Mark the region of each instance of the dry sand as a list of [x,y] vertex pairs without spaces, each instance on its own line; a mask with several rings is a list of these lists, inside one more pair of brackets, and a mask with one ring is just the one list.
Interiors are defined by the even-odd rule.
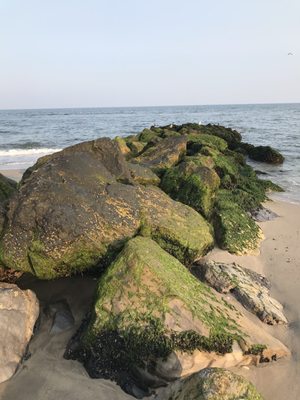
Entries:
[[[300,205],[277,202],[271,202],[266,205],[280,216],[273,221],[260,223],[266,237],[261,246],[261,254],[257,256],[233,256],[223,251],[216,249],[209,255],[210,258],[221,261],[235,261],[244,266],[265,274],[272,282],[272,295],[284,304],[285,311],[290,323],[288,327],[264,327],[288,346],[292,352],[292,358],[255,367],[239,369],[235,371],[245,376],[253,382],[265,397],[265,400],[300,400],[299,366],[300,356],[300,223]],[[70,331],[54,336],[49,335],[50,321],[42,314],[41,325],[39,330],[31,342],[30,347],[31,356],[22,366],[13,379],[4,384],[0,385],[0,400],[7,400],[109,400],[117,400],[133,398],[126,394],[112,382],[103,380],[93,380],[88,377],[84,369],[78,362],[63,360],[63,355],[66,344],[80,323],[83,316],[90,306],[95,286],[95,280],[87,277],[83,278],[79,277],[48,282],[38,282],[32,278],[23,279],[22,286],[32,288],[37,294],[43,307],[48,303],[61,299],[66,299],[70,305],[76,320],[76,326]]]

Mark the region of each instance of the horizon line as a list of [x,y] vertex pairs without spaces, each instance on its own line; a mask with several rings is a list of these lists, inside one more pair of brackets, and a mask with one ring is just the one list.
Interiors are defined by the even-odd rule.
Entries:
[[117,109],[124,108],[122,109],[131,108],[156,108],[179,107],[196,107],[219,106],[239,106],[262,105],[289,105],[300,104],[300,102],[259,102],[257,103],[220,103],[198,104],[191,104],[159,105],[155,105],[133,106],[90,106],[58,107],[45,107],[23,108],[6,108],[0,109],[0,111],[17,111],[52,110],[60,110],[66,109],[64,110],[79,109]]

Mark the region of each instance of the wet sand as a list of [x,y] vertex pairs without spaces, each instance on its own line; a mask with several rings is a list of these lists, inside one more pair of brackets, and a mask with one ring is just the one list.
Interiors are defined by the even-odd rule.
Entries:
[[[51,302],[63,299],[67,300],[72,310],[76,323],[74,328],[66,332],[53,336],[49,334],[51,321],[42,313],[40,327],[30,344],[31,357],[25,361],[17,373],[11,380],[0,386],[0,400],[83,400],[122,400],[133,398],[126,394],[112,382],[100,379],[96,380],[90,379],[81,364],[77,362],[63,359],[63,355],[67,342],[77,328],[91,304],[96,283],[95,279],[88,277],[83,278],[77,277],[49,282],[38,281],[30,277],[26,277],[21,280],[20,285],[25,288],[32,288],[37,294],[41,302],[41,309]],[[286,314],[289,320],[289,326],[264,327],[289,347],[292,352],[291,358],[255,367],[236,369],[235,372],[244,375],[254,383],[267,400],[296,400],[300,398],[299,368],[300,358],[300,205],[277,202],[268,202],[267,206],[280,216],[274,220],[260,224],[265,234],[265,239],[262,243],[260,256],[233,256],[226,252],[216,249],[208,257],[212,259],[228,262],[233,261],[264,274],[269,278],[272,284],[271,294],[284,305]]]

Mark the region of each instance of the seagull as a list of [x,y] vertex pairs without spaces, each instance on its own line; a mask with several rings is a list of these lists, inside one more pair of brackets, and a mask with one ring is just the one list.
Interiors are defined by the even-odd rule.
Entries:
[[289,56],[293,56],[293,53],[289,52],[288,55]]

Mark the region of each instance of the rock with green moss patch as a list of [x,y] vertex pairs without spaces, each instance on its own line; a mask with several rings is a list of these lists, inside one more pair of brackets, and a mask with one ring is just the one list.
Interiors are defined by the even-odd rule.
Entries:
[[141,224],[140,233],[144,236],[152,237],[160,246],[171,254],[184,264],[188,266],[195,260],[212,249],[214,242],[212,227],[201,215],[191,208],[179,202],[174,201],[159,189],[154,187],[146,187],[143,189],[139,189],[138,195],[141,206]]
[[[243,364],[249,364],[275,357],[281,357],[288,354],[288,350],[279,342],[246,318],[223,298],[195,277],[175,258],[162,249],[159,245],[149,238],[137,236],[126,243],[122,251],[99,280],[95,303],[90,316],[71,341],[66,352],[66,357],[81,360],[92,377],[104,377],[113,379],[120,383],[120,377],[128,376],[143,388],[162,386],[173,380],[210,366],[224,365],[230,367]],[[249,349],[261,344],[265,346],[260,354],[249,353]]]
[[1,264],[7,267],[32,273],[41,278],[48,279],[74,274],[90,268],[107,265],[121,248],[125,241],[142,231],[152,237],[171,253],[177,255],[179,259],[188,265],[196,258],[206,253],[214,243],[209,224],[197,213],[185,205],[175,202],[160,189],[149,186],[145,187],[135,183],[132,177],[129,165],[124,159],[117,143],[108,139],[99,140],[80,144],[39,160],[36,165],[25,174],[17,194],[11,199],[1,240]]
[[178,381],[171,385],[166,389],[162,390],[157,399],[188,400],[263,400],[263,398],[252,384],[242,377],[222,368],[207,368],[184,379]]
[[204,134],[189,134],[188,136],[187,134],[188,140],[188,149],[193,155],[193,153],[197,153],[201,148],[201,147],[206,146],[217,149],[218,150],[222,152],[226,150],[228,146],[226,141],[219,137],[214,135]]
[[218,243],[221,248],[227,250],[232,253],[239,254],[245,254],[253,252],[257,250],[260,242],[263,237],[261,229],[259,227],[251,217],[241,206],[230,199],[230,193],[224,190],[219,192],[217,196],[214,218],[215,235]]
[[214,205],[215,193],[220,184],[220,178],[214,170],[204,165],[201,165],[201,157],[192,159],[188,156],[185,161],[167,171],[162,178],[161,188],[173,198],[180,201],[185,204],[189,205],[206,217],[210,217]]
[[159,136],[157,132],[153,130],[145,128],[138,136],[138,140],[142,142],[147,143],[151,142],[152,140],[157,138]]

